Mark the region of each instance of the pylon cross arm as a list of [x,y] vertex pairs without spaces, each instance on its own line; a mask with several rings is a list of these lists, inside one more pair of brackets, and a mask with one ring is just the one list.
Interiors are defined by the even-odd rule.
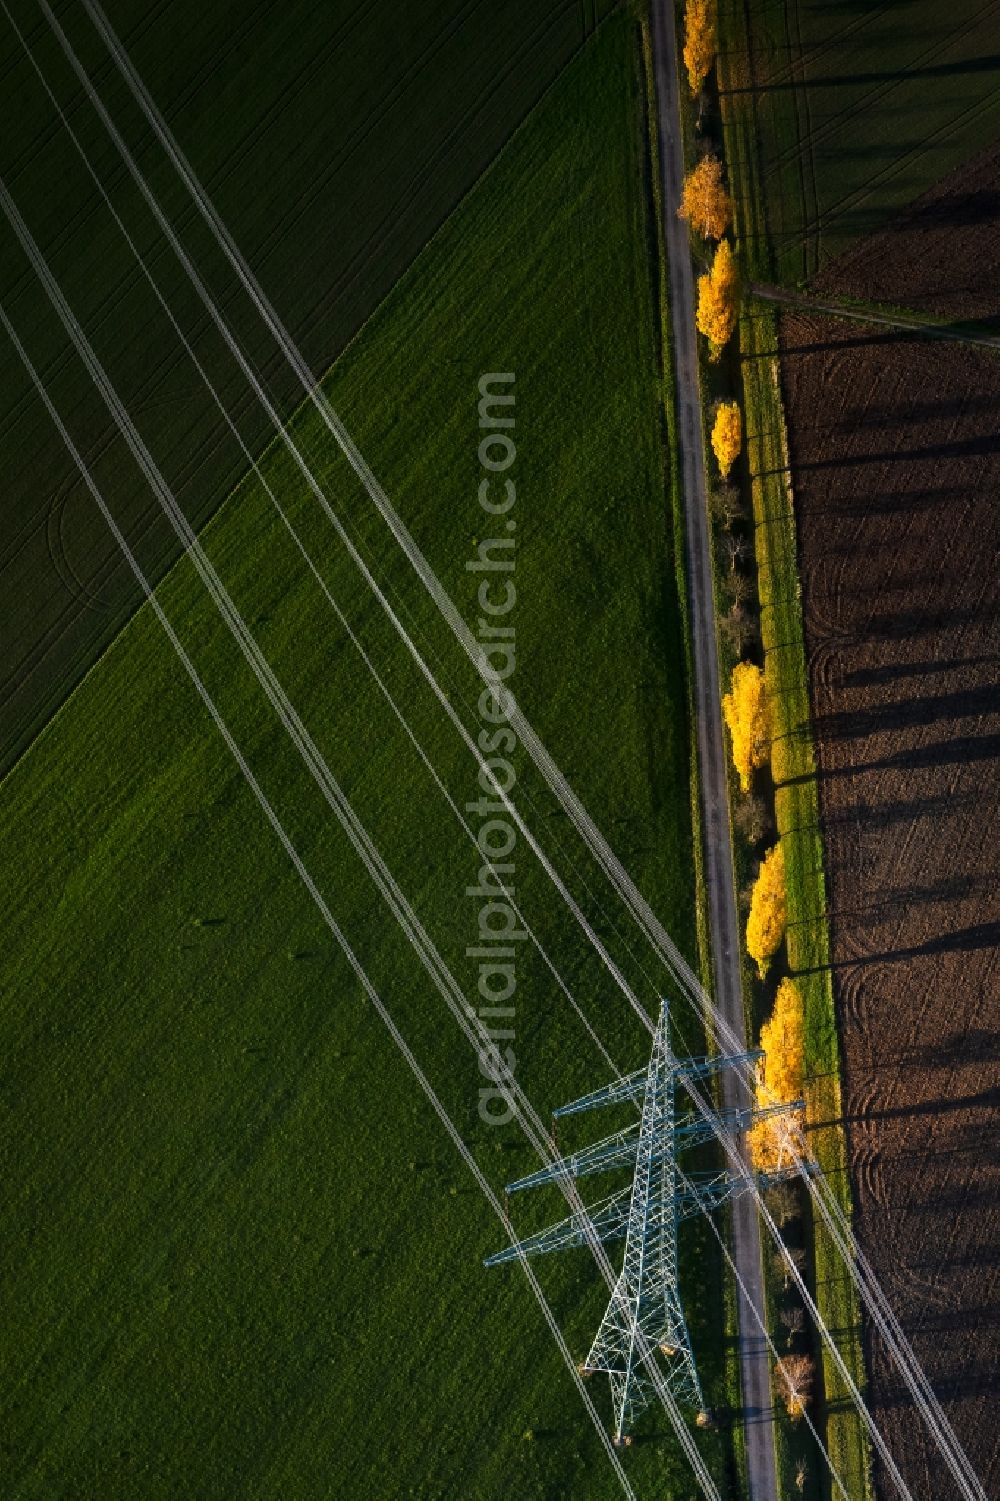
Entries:
[[[574,1179],[633,1165],[636,1159],[640,1141],[640,1123],[636,1123],[505,1186],[508,1194],[554,1182],[567,1177]],[[692,1117],[679,1123],[671,1136],[665,1133],[649,1148],[649,1161],[656,1161],[682,1145],[688,1147],[713,1139],[720,1129],[731,1132],[746,1129],[751,1120],[797,1106],[778,1106],[759,1113],[732,1109],[722,1110],[710,1118]]]
[[722,1055],[688,1058],[676,1061],[674,1071],[680,1083],[687,1079],[708,1077],[725,1069],[734,1067],[745,1063],[756,1062],[764,1057],[764,1051],[760,1049],[753,1049],[738,1054]]
[[648,1070],[644,1067],[615,1082],[554,1110],[552,1115],[557,1118],[612,1104],[641,1099],[645,1090]]
[[576,1153],[570,1155],[508,1185],[506,1191],[512,1193],[569,1177],[575,1179],[634,1163],[639,1139],[639,1128],[637,1124],[614,1134]]
[[489,1267],[526,1256],[535,1256],[589,1243],[591,1235],[595,1234],[602,1243],[623,1237],[627,1233],[631,1190],[627,1187],[590,1208],[573,1214],[566,1219],[518,1242],[485,1259],[485,1265]]

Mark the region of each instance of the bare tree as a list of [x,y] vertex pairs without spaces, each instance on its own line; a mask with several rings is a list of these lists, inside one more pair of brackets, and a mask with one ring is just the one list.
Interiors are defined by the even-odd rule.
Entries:
[[808,1464],[804,1458],[801,1458],[797,1461],[795,1475],[795,1482],[796,1488],[800,1493],[804,1493],[809,1474]]
[[787,1224],[798,1219],[801,1211],[800,1203],[793,1184],[785,1182],[776,1185],[767,1191],[766,1201],[770,1212],[780,1229],[784,1229]]
[[733,571],[726,576],[726,584],[728,595],[734,604],[746,605],[752,595],[752,584],[745,574]]
[[725,552],[733,571],[749,557],[750,551],[750,545],[744,537],[729,534],[725,537],[724,544]]
[[801,1334],[805,1327],[805,1312],[801,1305],[794,1304],[782,1308],[779,1315],[781,1322],[788,1332],[788,1347],[791,1348],[796,1335]]
[[743,499],[739,488],[732,484],[721,483],[714,486],[710,492],[709,503],[712,518],[728,530],[738,520],[744,515]]
[[768,808],[763,798],[755,794],[750,794],[739,803],[733,817],[734,824],[740,834],[751,844],[757,844],[770,832],[773,822]]
[[[777,1247],[772,1255],[772,1265],[775,1272],[782,1277],[784,1291],[788,1290],[792,1281],[792,1273],[784,1254]],[[806,1262],[805,1252],[802,1247],[786,1247],[785,1250],[796,1270],[801,1274],[804,1270]]]
[[740,655],[756,635],[756,624],[743,604],[734,604],[722,621],[721,630],[724,638]]

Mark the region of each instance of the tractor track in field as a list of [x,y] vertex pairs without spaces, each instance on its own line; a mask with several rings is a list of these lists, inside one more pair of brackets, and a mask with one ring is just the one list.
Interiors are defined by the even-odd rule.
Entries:
[[[1000,816],[1000,534],[995,499],[1000,483],[1000,371],[993,350],[896,329],[867,332],[813,307],[785,307],[780,317],[782,374],[795,493],[811,703],[830,901],[831,966],[843,1056],[843,1101],[858,1239],[893,1301],[894,1309],[986,1491],[995,1495],[1000,1461],[988,1416],[1000,1376],[994,1330],[999,1300],[995,1274],[1000,1246],[1000,1182],[990,1149],[1000,1102],[1000,854],[988,832]],[[954,1494],[929,1436],[871,1331],[865,1331],[871,1409],[918,1501],[941,1501]],[[893,1493],[875,1468],[881,1496]]]

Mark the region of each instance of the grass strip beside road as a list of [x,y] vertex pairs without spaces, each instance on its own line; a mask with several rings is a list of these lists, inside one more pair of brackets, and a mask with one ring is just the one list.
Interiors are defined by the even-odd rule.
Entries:
[[[776,360],[776,318],[772,310],[755,309],[741,317],[740,332],[761,612],[761,629],[772,721],[776,824],[784,846],[788,900],[788,967],[802,990],[805,1005],[808,1144],[848,1217],[852,1209],[846,1137],[842,1124],[839,1045],[830,966],[825,877],[796,554],[795,525]],[[866,1386],[857,1293],[823,1226],[813,1222],[813,1247],[816,1299],[823,1318],[835,1336],[846,1365],[862,1390]],[[865,1432],[832,1362],[824,1355],[827,1438],[831,1457],[852,1497],[869,1495],[869,1462]]]
[[[808,1143],[849,1218],[852,1210],[846,1137],[842,1123],[839,1044],[830,965],[826,887],[797,557],[796,526],[779,371],[776,311],[757,302],[742,312],[739,331],[747,451],[753,511],[762,640],[772,717],[776,824],[784,845],[788,896],[787,961],[803,992],[806,1020],[807,1114],[812,1124]],[[754,133],[752,94],[731,91],[746,45],[737,28],[744,12],[739,5],[723,5],[720,14],[723,124],[729,177],[733,193],[737,246],[745,272],[766,276],[770,259]],[[864,1391],[865,1375],[858,1297],[824,1227],[813,1223],[813,1248],[816,1301],[854,1380]],[[868,1437],[831,1360],[823,1354],[827,1441],[831,1458],[852,1498],[871,1495]]]

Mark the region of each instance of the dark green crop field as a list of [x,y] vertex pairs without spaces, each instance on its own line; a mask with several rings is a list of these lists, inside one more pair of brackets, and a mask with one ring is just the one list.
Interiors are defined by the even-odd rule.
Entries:
[[[6,941],[0,956],[0,1209],[6,1229],[0,1374],[3,1493],[12,1498],[297,1497],[600,1498],[620,1491],[519,1269],[481,1267],[504,1237],[291,870],[148,609],[138,612],[0,787]],[[556,757],[686,952],[695,951],[689,743],[644,171],[642,69],[635,23],[619,14],[600,29],[337,363],[326,388],[467,619],[476,620],[476,578],[464,565],[489,532],[478,502],[478,378],[487,369],[516,373],[517,693]],[[476,904],[465,895],[480,864],[255,483],[244,481],[205,530],[204,544],[334,771],[468,995],[475,995]],[[479,1121],[477,1063],[293,752],[186,563],[168,574],[159,595],[366,967],[492,1182],[499,1187],[532,1162],[516,1131]],[[475,769],[280,448],[270,448],[264,467],[330,586],[456,801],[477,800]],[[396,607],[474,728],[478,690],[470,668],[311,413],[292,423]],[[514,1043],[520,1080],[541,1112],[605,1080],[607,1069],[531,948],[519,959]],[[517,897],[618,1064],[644,1062],[649,1040],[518,843],[515,853]],[[513,754],[530,819],[652,1010],[662,976],[644,974],[617,932],[621,921],[518,749]],[[710,1402],[725,1402],[721,1274],[705,1229],[694,1227],[684,1249],[690,1319]],[[603,1286],[585,1252],[537,1264],[576,1359],[583,1358],[603,1307]],[[686,1463],[654,1414],[626,1462],[640,1492],[690,1495]],[[518,1209],[524,1230],[561,1214],[556,1193]],[[725,1434],[698,1435],[725,1491]],[[123,462],[121,489],[139,484]]]
[[754,274],[789,282],[804,280],[859,236],[876,230],[946,174],[1000,135],[1000,9],[994,0],[959,0],[948,6],[933,0],[889,0],[885,3],[829,3],[824,0],[728,0],[720,7],[728,88],[752,97],[768,242],[751,245]]
[[[145,5],[109,0],[109,16],[248,259],[318,372],[340,352],[609,8],[609,0],[583,6],[563,0],[429,0],[396,8],[391,23],[371,0],[316,4],[308,0],[176,0]],[[204,397],[196,375],[5,16],[0,16],[0,81],[4,103],[0,173],[54,267],[193,520],[205,522],[246,466],[238,446]],[[5,650],[0,685],[0,769],[7,769],[136,607],[136,591],[13,358],[0,360],[0,423],[5,457],[0,592]],[[188,336],[235,410],[251,447],[265,440],[262,419],[33,0],[11,0],[10,13]],[[120,442],[57,332],[48,333],[40,294],[9,231],[0,236],[0,295],[19,328],[30,334],[55,398],[72,415],[86,452],[150,570],[158,577],[176,553],[171,538],[130,476]],[[61,3],[54,9],[160,199],[198,254],[206,253],[205,233],[80,4]],[[234,287],[229,269],[209,253],[205,273],[231,314],[244,347],[264,365],[283,409],[301,396]]]

